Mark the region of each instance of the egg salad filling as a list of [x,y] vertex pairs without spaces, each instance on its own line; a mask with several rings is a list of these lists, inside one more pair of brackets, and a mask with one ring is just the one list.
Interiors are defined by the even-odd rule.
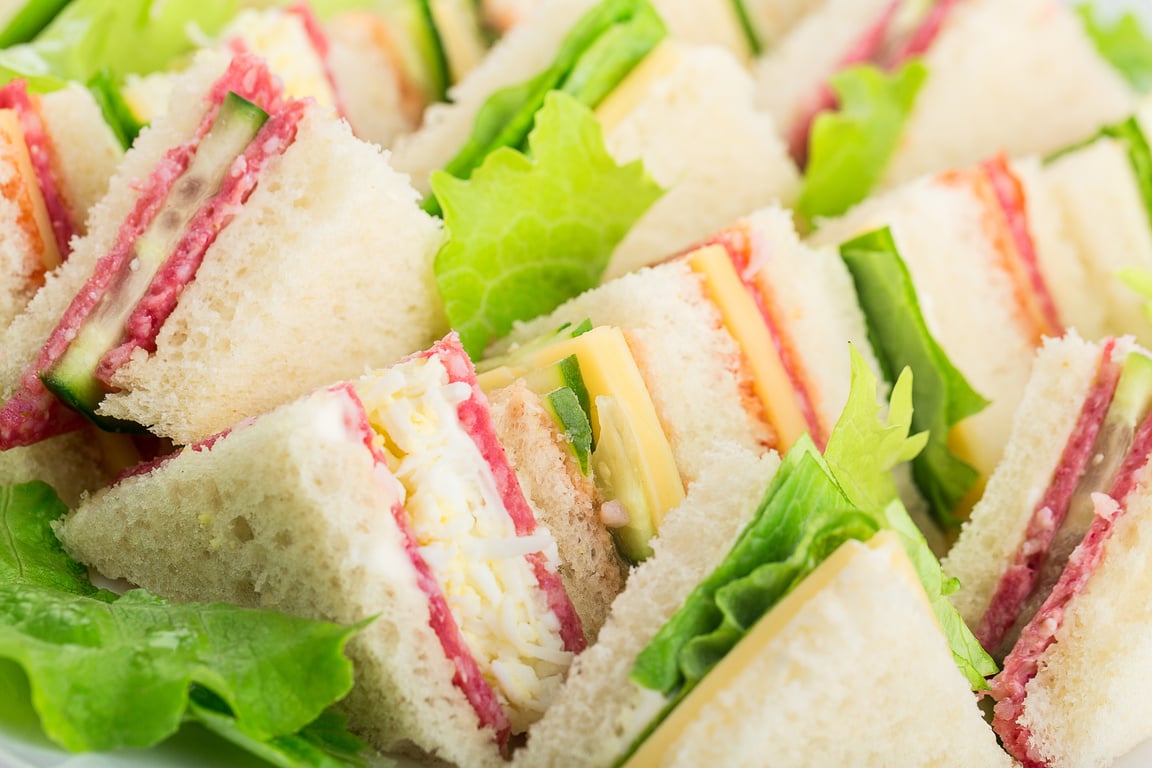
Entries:
[[404,504],[422,556],[437,579],[468,648],[507,713],[513,734],[522,732],[541,715],[561,683],[574,654],[564,649],[559,622],[538,583],[533,566],[526,556],[538,553],[554,566],[558,561],[556,542],[542,527],[531,535],[518,536],[496,486],[489,466],[457,416],[457,407],[472,395],[467,382],[452,382],[443,364],[435,356],[411,361],[364,377],[357,386],[380,448],[404,490]]

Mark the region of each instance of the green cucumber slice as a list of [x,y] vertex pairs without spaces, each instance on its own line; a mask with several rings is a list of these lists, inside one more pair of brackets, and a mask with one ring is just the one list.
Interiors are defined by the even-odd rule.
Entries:
[[656,526],[643,480],[635,468],[641,464],[640,442],[629,421],[621,415],[619,406],[614,398],[600,395],[596,400],[599,423],[599,440],[592,454],[593,477],[603,498],[621,504],[628,517],[628,523],[611,530],[618,550],[630,563],[639,563],[653,554],[649,542],[656,532]]
[[137,239],[133,263],[121,271],[93,311],[83,323],[62,357],[49,369],[40,374],[44,385],[62,400],[100,426],[111,431],[122,431],[127,428],[123,422],[99,416],[95,411],[106,393],[105,386],[94,376],[99,362],[123,337],[125,323],[138,303],[146,294],[156,274],[172,252],[194,216],[220,188],[228,168],[253,140],[269,116],[260,107],[230,92],[225,98],[208,134],[203,138],[188,168],[176,181],[152,223]]
[[587,476],[589,472],[592,447],[592,431],[588,416],[576,393],[570,388],[562,387],[544,395],[542,399],[546,408],[561,428],[577,460],[582,474]]

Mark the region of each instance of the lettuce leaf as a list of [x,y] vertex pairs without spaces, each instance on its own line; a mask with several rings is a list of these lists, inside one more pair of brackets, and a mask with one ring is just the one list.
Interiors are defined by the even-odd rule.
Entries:
[[881,178],[890,159],[898,146],[904,126],[920,88],[927,76],[927,69],[919,60],[912,60],[890,75],[870,65],[848,68],[834,75],[830,82],[840,105],[839,110],[822,113],[814,122],[809,143],[809,160],[796,210],[809,220],[839,215],[865,198]]
[[619,167],[604,147],[600,126],[592,112],[572,97],[560,92],[549,93],[529,140],[530,157],[506,146],[496,151],[465,181],[438,170],[430,182],[444,209],[444,219],[449,236],[436,257],[434,269],[449,322],[459,332],[463,346],[473,358],[480,355],[490,340],[507,334],[514,322],[548,313],[564,301],[597,285],[614,249],[636,221],[663,192],[637,161]]
[[920,310],[913,283],[889,230],[885,228],[862,236],[841,245],[841,254],[853,278],[861,307],[867,320],[870,338],[886,377],[893,381],[896,372],[906,366],[914,370],[912,428],[929,432],[927,446],[912,462],[913,478],[928,502],[935,521],[945,529],[959,524],[952,512],[959,501],[978,479],[978,472],[953,454],[948,448],[947,437],[952,426],[984,408],[988,402],[971,387],[930,333]]
[[68,4],[69,0],[26,0],[20,9],[14,12],[7,24],[0,32],[0,48],[6,48],[32,39],[57,15],[64,6]]
[[1129,83],[1137,92],[1146,93],[1152,90],[1152,41],[1145,32],[1136,14],[1130,11],[1109,22],[1099,16],[1099,10],[1091,4],[1081,4],[1076,9],[1082,20],[1084,28],[1100,53]]
[[881,409],[875,396],[877,379],[854,347],[851,354],[851,386],[848,401],[825,449],[824,458],[841,487],[851,501],[863,508],[877,510],[883,528],[897,533],[923,587],[952,652],[953,660],[975,690],[988,688],[985,678],[997,672],[996,664],[981,646],[947,597],[959,588],[959,581],[946,576],[924,537],[899,501],[891,470],[898,464],[914,459],[926,445],[929,435],[925,432],[909,437],[914,422],[912,369],[905,367],[897,378],[890,397],[887,424],[881,419]]
[[[501,148],[523,149],[550,91],[562,91],[587,107],[595,108],[667,34],[663,22],[647,0],[602,0],[582,17],[564,39],[551,66],[524,83],[494,92],[479,110],[469,139],[443,170],[458,179],[468,179],[490,154]],[[437,215],[441,210],[438,193],[425,200],[425,209]]]
[[[50,527],[65,509],[47,485],[32,483],[0,489],[0,663],[13,662],[26,675],[44,733],[70,751],[150,746],[174,733],[185,718],[198,719],[217,731],[228,729],[250,742],[268,742],[275,749],[279,739],[308,738],[294,735],[318,719],[327,707],[347,693],[352,683],[352,667],[341,651],[355,629],[221,604],[176,606],[143,590],[132,590],[120,596],[96,588],[85,578],[83,569],[63,552]],[[331,765],[310,760],[302,751],[300,760],[283,765]],[[313,742],[337,744],[335,737]],[[322,729],[331,721],[320,720]]]

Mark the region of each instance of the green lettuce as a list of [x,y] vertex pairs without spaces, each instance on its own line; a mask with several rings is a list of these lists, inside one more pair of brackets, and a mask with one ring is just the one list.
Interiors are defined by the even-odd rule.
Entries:
[[853,278],[860,304],[866,318],[871,342],[887,379],[892,382],[897,371],[908,365],[915,372],[912,425],[916,431],[928,431],[930,436],[924,450],[912,462],[913,478],[928,502],[935,521],[945,529],[959,524],[953,513],[958,502],[979,478],[978,472],[948,449],[947,436],[953,425],[983,409],[988,403],[968,383],[930,333],[921,312],[910,275],[898,252],[890,231],[886,228],[862,236],[841,245],[841,254]]
[[[501,148],[523,149],[549,93],[560,90],[590,108],[595,108],[627,75],[634,67],[667,36],[663,22],[647,0],[603,0],[581,18],[564,39],[551,66],[524,83],[498,91],[491,95],[478,112],[471,136],[443,171],[459,179],[468,179],[490,154]],[[439,193],[425,200],[425,209],[434,214],[440,212]]]
[[986,688],[985,676],[997,672],[994,662],[984,652],[946,598],[959,584],[945,577],[938,562],[899,501],[890,473],[893,466],[910,458],[925,445],[925,435],[908,436],[913,416],[911,371],[905,369],[894,388],[887,425],[881,419],[876,397],[877,380],[853,349],[851,394],[847,405],[830,438],[825,457],[821,457],[807,435],[798,440],[784,458],[757,511],[719,567],[693,590],[684,604],[637,657],[630,676],[639,686],[662,693],[669,702],[636,743],[640,742],[749,631],[767,613],[848,539],[865,541],[881,529],[895,531],[907,551],[951,647],[955,662],[974,688]]
[[1145,316],[1152,324],[1152,271],[1138,267],[1127,267],[1117,271],[1116,277],[1129,288],[1146,300],[1141,307]]
[[1110,22],[1100,18],[1098,9],[1089,3],[1076,7],[1086,31],[1100,53],[1129,83],[1134,89],[1141,93],[1152,91],[1152,43],[1135,14],[1129,11]]
[[0,48],[6,48],[32,39],[57,15],[64,6],[68,4],[69,0],[27,0],[22,6],[12,14],[7,24],[0,32]]
[[118,595],[93,587],[81,567],[63,552],[50,527],[66,509],[49,487],[39,482],[0,488],[0,665],[18,667],[26,677],[44,734],[71,751],[148,747],[173,734],[184,720],[193,719],[266,757],[278,751],[280,766],[329,766],[354,748],[351,736],[337,736],[324,709],[345,695],[352,685],[352,668],[341,651],[355,629],[221,604],[176,606],[141,589]]
[[890,75],[871,65],[848,68],[834,75],[830,82],[840,105],[837,110],[822,113],[814,121],[809,142],[809,158],[797,207],[799,213],[809,220],[840,215],[865,198],[881,178],[899,142],[916,97],[927,75],[927,68],[919,60],[912,60]]
[[449,322],[459,332],[464,349],[477,358],[491,339],[505,335],[515,322],[548,313],[564,301],[597,285],[614,249],[635,222],[663,192],[637,161],[619,167],[605,149],[600,127],[592,112],[566,93],[549,93],[529,140],[529,156],[505,146],[491,154],[467,181],[441,171],[432,174],[431,185],[442,204],[449,236],[436,257],[434,270]]

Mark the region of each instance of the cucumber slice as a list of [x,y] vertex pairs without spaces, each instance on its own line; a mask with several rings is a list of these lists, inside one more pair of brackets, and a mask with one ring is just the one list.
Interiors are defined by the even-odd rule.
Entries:
[[587,476],[589,472],[592,447],[592,432],[589,418],[576,393],[570,388],[564,387],[552,391],[543,396],[544,405],[563,432],[571,449],[576,457],[582,474]]
[[15,8],[12,3],[8,3],[7,18],[0,30],[0,48],[5,48],[32,40],[43,29],[48,25],[70,0],[30,0]]
[[447,87],[452,83],[448,58],[437,26],[430,0],[399,0],[395,2],[379,4],[378,14],[390,31],[394,51],[402,62],[403,76],[413,84],[425,98],[426,104],[446,100]]
[[430,7],[437,34],[446,64],[450,83],[457,83],[480,62],[486,54],[488,45],[474,0],[430,0]]
[[592,463],[595,482],[603,498],[619,502],[627,514],[628,522],[612,531],[618,552],[630,562],[639,563],[653,554],[649,542],[656,532],[657,524],[648,501],[649,496],[641,470],[643,458],[639,440],[629,419],[624,416],[614,397],[601,396],[596,399],[599,427],[599,440],[592,454]]
[[507,354],[490,357],[476,362],[475,367],[478,373],[483,373],[503,367],[520,367],[537,352],[560,340],[577,337],[591,330],[593,326],[588,318],[575,325],[567,322],[557,328],[554,332],[542,335],[520,345]]
[[96,410],[107,389],[95,376],[99,361],[124,337],[124,325],[137,304],[146,294],[156,274],[172,252],[193,217],[220,188],[229,167],[255,137],[269,116],[259,107],[231,92],[225,98],[208,134],[203,138],[189,166],[177,180],[150,225],[137,239],[132,260],[115,277],[96,307],[83,323],[61,358],[40,376],[44,384],[63,401],[103,428],[113,431],[123,431],[128,428],[123,422],[98,416]]
[[103,69],[88,82],[87,86],[100,109],[105,121],[112,130],[124,150],[129,149],[144,125],[137,118],[119,86],[113,79],[107,68]]

